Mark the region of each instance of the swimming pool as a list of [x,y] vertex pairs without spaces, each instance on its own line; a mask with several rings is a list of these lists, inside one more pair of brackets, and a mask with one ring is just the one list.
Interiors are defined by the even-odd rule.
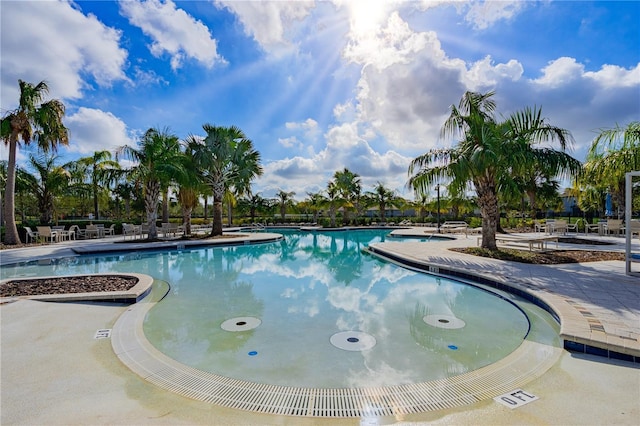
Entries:
[[489,365],[515,350],[530,332],[530,315],[524,313],[522,307],[484,290],[455,281],[416,272],[380,260],[361,251],[370,243],[384,241],[389,230],[322,232],[281,231],[286,238],[279,242],[249,246],[213,247],[176,251],[83,257],[55,260],[49,265],[28,264],[21,267],[22,275],[45,275],[120,272],[144,273],[171,284],[170,293],[148,313],[144,321],[144,335],[159,351],[182,364],[226,377],[273,385],[321,388],[359,388],[402,385],[451,377]]

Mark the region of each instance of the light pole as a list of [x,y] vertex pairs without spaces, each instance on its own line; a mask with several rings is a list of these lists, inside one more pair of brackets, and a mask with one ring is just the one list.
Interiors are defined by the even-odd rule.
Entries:
[[437,192],[437,233],[440,233],[440,186],[438,183],[435,188]]

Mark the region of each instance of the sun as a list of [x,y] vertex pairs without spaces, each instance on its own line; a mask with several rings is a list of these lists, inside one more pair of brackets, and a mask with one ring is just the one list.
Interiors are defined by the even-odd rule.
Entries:
[[372,32],[377,32],[386,16],[387,9],[391,3],[383,0],[352,0],[347,3],[349,11],[351,30],[355,36],[360,36],[368,34]]

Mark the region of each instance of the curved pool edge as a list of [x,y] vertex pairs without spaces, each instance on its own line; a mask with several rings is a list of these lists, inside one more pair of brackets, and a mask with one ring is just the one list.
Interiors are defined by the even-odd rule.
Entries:
[[167,356],[156,349],[144,335],[143,324],[147,313],[168,291],[168,286],[163,290],[154,287],[152,293],[140,302],[130,307],[117,319],[112,331],[112,348],[119,359],[130,369],[145,380],[158,386],[186,397],[230,408],[276,415],[334,418],[339,417],[396,416],[458,407],[486,400],[521,387],[543,374],[556,363],[562,352],[561,348],[526,340],[513,352],[495,363],[476,370],[452,377],[419,383],[381,387],[353,388],[314,388],[292,387],[258,383],[226,377],[187,366]]
[[470,271],[469,269],[431,262],[397,253],[375,244],[368,247],[368,252],[387,260],[421,271],[463,281],[469,280],[471,284],[475,282],[521,297],[537,305],[553,316],[560,325],[560,337],[566,350],[579,353],[586,353],[613,359],[620,359],[637,363],[640,358],[640,350],[630,342],[616,336],[605,335],[605,333],[593,333],[593,329],[597,329],[601,322],[595,318],[591,318],[580,309],[580,303],[568,298],[537,287],[523,278],[511,277],[507,278],[499,275]]

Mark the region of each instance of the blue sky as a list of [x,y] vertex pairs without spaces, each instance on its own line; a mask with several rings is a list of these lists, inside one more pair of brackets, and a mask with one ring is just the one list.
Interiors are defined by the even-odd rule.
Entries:
[[[51,96],[62,100],[68,108],[65,122],[71,133],[70,146],[59,150],[62,162],[126,144],[133,145],[148,127],[168,128],[181,138],[203,134],[202,124],[239,126],[260,150],[265,173],[254,183],[254,192],[270,198],[279,190],[294,191],[298,200],[325,188],[333,173],[346,167],[361,176],[365,192],[379,182],[411,199],[411,191],[406,188],[408,162],[431,148],[450,146],[456,142],[438,137],[451,105],[456,105],[466,90],[484,92],[495,89],[498,112],[504,116],[528,106],[540,106],[550,123],[570,130],[575,138],[572,154],[581,161],[598,130],[640,119],[640,1],[373,1],[168,1],[0,1],[1,60],[0,103],[3,114],[17,106],[19,78],[34,83],[47,80]],[[29,150],[19,150],[19,161],[24,164]],[[2,145],[0,157],[6,159],[8,150]]]

